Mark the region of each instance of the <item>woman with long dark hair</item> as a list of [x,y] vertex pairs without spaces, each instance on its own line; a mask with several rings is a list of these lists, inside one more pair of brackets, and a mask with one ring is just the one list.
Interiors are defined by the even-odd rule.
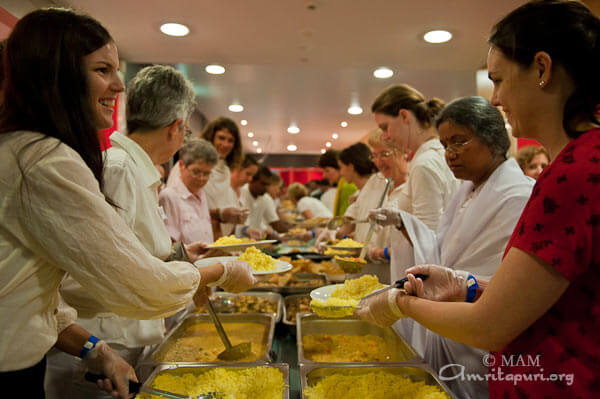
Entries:
[[116,384],[120,397],[128,397],[127,378],[136,379],[130,368],[115,368],[116,362],[98,360],[114,359],[115,353],[102,341],[74,325],[75,316],[70,308],[62,306],[58,288],[67,273],[107,309],[122,316],[140,319],[158,318],[168,316],[185,307],[197,292],[204,293],[204,285],[213,282],[227,285],[236,279],[238,288],[247,289],[254,281],[251,274],[231,271],[227,265],[218,264],[200,271],[188,262],[165,262],[152,256],[137,239],[103,194],[103,159],[96,131],[111,127],[116,97],[125,89],[117,73],[119,61],[116,45],[104,27],[92,18],[65,9],[43,9],[28,14],[17,23],[7,41],[4,53],[4,78],[0,104],[0,250],[0,315],[3,327],[0,331],[0,381],[4,388],[28,398],[44,398],[43,382],[46,352],[54,346],[79,357],[111,379],[99,382],[105,389],[112,390],[111,381]]

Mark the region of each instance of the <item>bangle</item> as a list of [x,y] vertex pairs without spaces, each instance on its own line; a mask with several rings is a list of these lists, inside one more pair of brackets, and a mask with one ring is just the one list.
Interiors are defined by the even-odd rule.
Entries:
[[390,260],[391,259],[389,253],[389,249],[390,248],[386,247],[384,249],[384,257],[388,260]]
[[88,339],[84,344],[80,352],[80,353],[79,357],[82,359],[95,347],[99,340],[99,338],[93,335],[88,338]]
[[466,302],[470,302],[471,304],[474,300],[476,295],[477,288],[479,288],[479,286],[476,279],[473,275],[469,274],[467,278],[467,291]]

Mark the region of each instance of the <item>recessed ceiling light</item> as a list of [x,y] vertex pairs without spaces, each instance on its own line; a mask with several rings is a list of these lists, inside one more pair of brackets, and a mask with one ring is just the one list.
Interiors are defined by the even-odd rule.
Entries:
[[348,125],[349,124],[345,121],[343,121],[340,123],[341,127],[347,127]]
[[240,123],[242,126],[246,126],[248,124],[247,120],[244,119],[240,121]]
[[287,132],[291,134],[296,134],[300,132],[300,130],[296,124],[295,123],[291,123],[289,127],[287,128]]
[[210,74],[213,74],[217,75],[222,74],[225,72],[225,68],[223,66],[214,64],[212,65],[208,65],[205,67],[205,71]]
[[431,43],[443,43],[447,42],[452,39],[452,35],[450,32],[443,30],[434,30],[426,33],[425,33],[423,37],[426,42]]
[[177,23],[166,23],[160,26],[160,31],[166,35],[180,37],[185,36],[189,34],[189,29],[187,26]]
[[347,112],[352,115],[358,115],[362,113],[363,111],[363,110],[359,105],[355,104],[348,108]]
[[256,151],[258,153],[262,153],[262,149],[261,148],[257,148]]
[[329,148],[332,146],[331,141],[330,143],[329,141],[325,143],[325,145],[328,149]]
[[386,67],[378,67],[373,73],[374,77],[381,79],[390,78],[394,73],[392,70]]
[[258,144],[258,140],[257,142],[256,140],[252,142],[252,145],[256,147],[257,147],[259,143]]
[[337,133],[333,133],[332,136],[333,139],[338,139],[339,135]]
[[297,146],[293,144],[289,144],[287,147],[287,150],[291,152],[295,151],[297,150]]
[[327,150],[323,148],[319,151],[321,151],[321,153],[325,153],[326,151]]
[[247,134],[249,138],[250,138],[254,137],[254,133],[252,132],[248,132],[248,134]]
[[229,105],[228,109],[232,112],[242,112],[244,109],[245,108],[241,105],[236,103]]

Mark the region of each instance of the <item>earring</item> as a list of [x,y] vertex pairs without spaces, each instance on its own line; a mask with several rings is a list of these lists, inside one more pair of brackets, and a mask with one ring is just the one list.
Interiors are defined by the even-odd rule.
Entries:
[[543,87],[545,83],[545,81],[543,80],[539,82],[539,87]]

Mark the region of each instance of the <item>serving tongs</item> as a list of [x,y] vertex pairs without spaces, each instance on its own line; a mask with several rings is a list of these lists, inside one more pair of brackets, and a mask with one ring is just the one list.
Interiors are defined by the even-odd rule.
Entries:
[[[144,386],[142,383],[129,380],[129,392],[135,394],[134,397],[139,393],[145,393],[169,399],[221,399],[224,397],[222,393],[216,392],[209,392],[198,395],[192,396],[180,394],[155,388],[148,386]],[[96,383],[100,379],[104,379],[108,378],[104,375],[90,372],[85,372],[84,378],[88,381]]]
[[226,361],[236,361],[248,356],[251,352],[251,346],[250,342],[243,342],[234,346],[233,347],[215,311],[211,300],[207,297],[207,310],[214,324],[218,334],[225,347],[224,351],[218,354],[217,358]]
[[[329,318],[339,318],[352,315],[357,308],[354,306],[315,306],[311,300],[311,308],[318,316]],[[406,277],[396,281],[390,285],[381,289],[376,290],[369,294],[361,298],[361,301],[389,290],[393,288],[404,289],[404,285],[409,279]],[[420,274],[414,274],[415,278],[419,278],[423,281],[427,280],[428,275]]]
[[[344,259],[336,258],[339,265],[345,272],[350,273],[356,273],[361,271],[363,267],[366,262],[364,262],[368,249],[368,245],[370,242],[373,234],[376,227],[376,221],[372,220],[365,240],[359,256],[359,261],[354,261],[349,258]],[[378,203],[377,208],[381,207],[390,188],[393,186],[394,182],[393,178],[386,178],[386,184]]]

